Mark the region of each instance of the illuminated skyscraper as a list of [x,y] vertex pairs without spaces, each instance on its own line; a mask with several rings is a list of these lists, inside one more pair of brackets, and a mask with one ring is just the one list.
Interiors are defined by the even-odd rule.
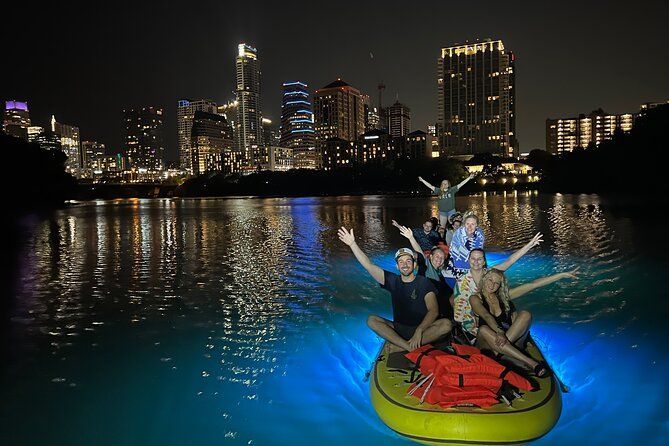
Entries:
[[3,130],[6,134],[26,140],[28,140],[28,128],[31,124],[27,102],[13,101],[6,101],[3,119]]
[[515,92],[514,55],[505,48],[501,40],[489,40],[484,42],[470,43],[442,48],[438,63],[438,134],[442,142],[442,149],[449,155],[465,155],[481,153],[491,153],[506,156],[518,156],[518,146],[515,129]]
[[205,99],[193,101],[186,99],[178,101],[177,115],[178,135],[179,163],[179,167],[191,174],[193,173],[192,165],[191,142],[191,131],[195,112],[200,111],[208,113],[217,113],[217,106],[215,102]]
[[196,175],[212,171],[219,172],[231,173],[231,168],[224,169],[225,165],[224,161],[231,158],[231,153],[233,149],[232,129],[224,116],[200,111],[196,111],[194,117],[191,133],[191,145],[193,174]]
[[314,92],[314,116],[316,135],[317,153],[321,156],[327,140],[331,138],[338,138],[348,141],[355,141],[365,130],[364,96],[360,91],[339,79]]
[[238,150],[241,154],[246,168],[253,169],[257,164],[253,154],[258,152],[258,148],[263,147],[262,130],[261,87],[261,74],[258,57],[258,53],[256,49],[244,43],[239,43],[238,48],[238,55],[236,59],[236,80],[237,86],[236,90],[237,110],[236,128],[235,128]]
[[85,178],[92,178],[93,171],[98,164],[98,160],[106,156],[104,144],[94,141],[83,141],[81,144],[81,176]]
[[163,120],[163,110],[155,107],[144,107],[123,110],[125,135],[124,142],[125,148],[126,168],[136,170],[142,173],[156,173],[162,170],[164,165]]
[[411,129],[410,108],[403,104],[397,101],[387,109],[388,117],[388,126],[389,132],[392,137],[404,137],[410,133]]
[[61,145],[61,149],[67,157],[65,164],[65,171],[76,177],[80,177],[81,161],[81,149],[79,128],[75,126],[60,123],[56,121],[55,116],[52,115],[51,122],[51,131],[60,139]]
[[284,83],[282,105],[280,133],[280,146],[292,149],[293,161],[293,167],[300,168],[315,169],[317,165],[317,159],[315,149],[315,134],[313,109],[309,97],[308,87],[305,83],[298,81]]

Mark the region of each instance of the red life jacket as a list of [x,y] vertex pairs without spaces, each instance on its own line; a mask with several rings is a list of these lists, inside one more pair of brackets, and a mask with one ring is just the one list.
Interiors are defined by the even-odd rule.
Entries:
[[484,355],[475,347],[456,344],[451,344],[456,354],[451,354],[434,348],[430,345],[426,345],[404,355],[413,362],[424,377],[416,382],[409,388],[408,393],[418,397],[431,404],[436,404],[446,407],[458,405],[475,405],[481,407],[488,407],[499,402],[497,397],[504,380],[520,389],[528,391],[532,389],[532,385],[524,378],[488,357]]

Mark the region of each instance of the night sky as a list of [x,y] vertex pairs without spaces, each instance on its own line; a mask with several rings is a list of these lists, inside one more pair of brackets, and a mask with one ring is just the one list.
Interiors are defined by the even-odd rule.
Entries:
[[635,112],[641,103],[669,99],[669,52],[666,39],[667,3],[638,1],[618,2],[544,2],[364,1],[351,2],[226,2],[222,1],[168,2],[48,3],[45,7],[31,2],[25,6],[3,4],[1,99],[28,100],[34,125],[46,126],[52,112],[60,122],[79,126],[82,138],[104,142],[110,152],[121,150],[121,112],[124,107],[152,105],[165,108],[167,159],[176,159],[176,103],[179,98],[210,98],[220,103],[234,98],[236,44],[243,41],[258,47],[262,70],[263,114],[278,123],[282,81],[305,80],[313,91],[339,77],[377,99],[376,84],[385,82],[384,104],[392,103],[397,97],[411,108],[412,129],[424,129],[436,121],[436,63],[441,46],[487,38],[500,39],[516,54],[517,132],[522,152],[545,147],[545,118],[583,114],[599,107],[610,113]]

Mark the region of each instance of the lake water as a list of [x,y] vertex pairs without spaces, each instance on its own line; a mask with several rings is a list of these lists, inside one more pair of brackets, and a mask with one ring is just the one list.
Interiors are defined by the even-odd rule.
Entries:
[[[118,200],[82,203],[50,214],[23,218],[17,240],[18,252],[10,252],[16,271],[3,328],[7,346],[2,363],[0,430],[3,445],[162,445],[209,444],[270,445],[409,444],[382,424],[370,404],[365,374],[381,343],[364,325],[368,313],[390,317],[390,301],[335,235],[338,226],[354,227],[359,243],[374,261],[393,270],[392,252],[407,243],[390,224],[392,219],[416,227],[437,207],[434,199],[368,196],[315,198]],[[666,225],[649,212],[664,207],[635,200],[606,199],[593,195],[544,195],[530,192],[458,197],[458,209],[472,208],[480,217],[495,262],[541,231],[545,240],[508,272],[511,285],[581,266],[582,280],[562,281],[522,297],[516,305],[534,312],[533,333],[560,376],[570,387],[558,425],[536,444],[665,444],[669,431],[669,416],[665,406],[669,391],[669,356],[665,347],[669,307]]]

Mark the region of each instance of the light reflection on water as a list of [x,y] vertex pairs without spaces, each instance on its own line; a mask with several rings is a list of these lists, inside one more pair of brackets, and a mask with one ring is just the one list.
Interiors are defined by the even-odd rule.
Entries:
[[[280,199],[125,200],[89,203],[54,213],[50,218],[26,220],[26,246],[20,254],[20,275],[12,308],[11,349],[3,386],[8,396],[0,426],[15,444],[208,444],[214,442],[241,444],[284,444],[406,442],[384,428],[370,407],[363,376],[379,344],[364,326],[367,313],[391,314],[387,299],[335,236],[338,226],[353,227],[365,251],[385,268],[394,269],[391,253],[405,242],[390,224],[391,219],[417,227],[429,211],[437,212],[435,200],[371,196]],[[668,263],[649,247],[653,228],[641,232],[635,210],[613,206],[596,196],[541,195],[531,192],[459,198],[458,206],[471,208],[480,218],[489,244],[506,250],[519,248],[538,231],[544,232],[544,244],[508,272],[512,284],[580,266],[584,279],[574,283],[563,281],[518,302],[535,314],[537,336],[546,342],[548,356],[574,391],[566,396],[563,417],[554,431],[540,442],[551,445],[586,437],[592,423],[625,417],[615,437],[600,432],[592,444],[636,438],[653,439],[669,430],[666,416],[658,415],[660,400],[646,398],[642,404],[633,389],[621,390],[608,379],[621,377],[616,368],[641,378],[637,362],[653,366],[645,384],[660,383],[669,369],[664,351],[653,360],[655,336],[667,334],[663,319],[667,311],[660,279]],[[618,405],[606,406],[613,388],[646,418],[636,419]],[[592,363],[606,364],[611,372],[593,367]],[[489,260],[498,261],[504,256],[492,254]]]

